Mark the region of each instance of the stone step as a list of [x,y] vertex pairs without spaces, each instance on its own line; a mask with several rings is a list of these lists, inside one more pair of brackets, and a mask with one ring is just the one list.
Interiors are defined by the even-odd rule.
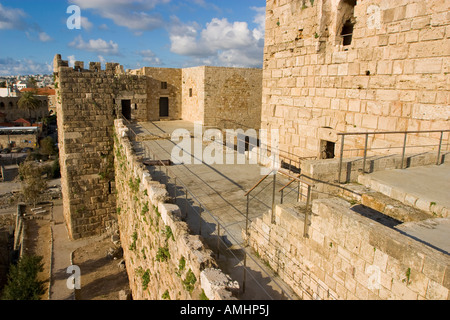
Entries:
[[372,209],[382,213],[386,215],[402,222],[412,222],[421,221],[433,218],[433,215],[419,209],[412,207],[401,202],[397,200],[391,198],[379,192],[373,191],[365,193],[361,196],[361,204]]

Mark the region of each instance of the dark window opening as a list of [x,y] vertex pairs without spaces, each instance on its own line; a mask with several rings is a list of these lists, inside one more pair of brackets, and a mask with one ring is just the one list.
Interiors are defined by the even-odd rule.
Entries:
[[321,158],[324,159],[334,159],[335,157],[335,149],[336,145],[334,142],[326,141],[323,140],[321,143]]
[[193,90],[191,87],[189,90],[189,97],[192,97],[193,95]]
[[351,22],[351,20],[347,20],[344,25],[342,30],[341,35],[343,39],[343,44],[344,46],[348,46],[352,44],[353,35],[354,27],[354,23]]
[[122,103],[122,114],[125,119],[130,120],[131,120],[131,100],[122,100],[121,105]]
[[162,89],[164,90],[168,88],[168,83],[166,82],[161,82],[161,89]]
[[113,192],[112,183],[113,182],[109,181],[108,186],[108,190],[109,194],[112,194]]
[[169,98],[165,97],[161,97],[163,98],[160,98],[160,103],[159,101],[160,107],[160,117],[169,117]]

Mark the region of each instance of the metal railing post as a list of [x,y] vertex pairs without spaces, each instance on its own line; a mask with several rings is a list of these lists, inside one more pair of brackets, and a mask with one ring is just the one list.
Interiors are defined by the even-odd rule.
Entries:
[[440,136],[440,140],[439,144],[437,160],[437,165],[441,165],[442,163],[441,159],[441,155],[443,139],[444,132],[442,131]]
[[246,227],[245,231],[247,236],[248,236],[248,230],[249,214],[249,206],[250,198],[250,194],[247,195],[247,200],[246,217]]
[[274,218],[275,210],[275,206],[276,188],[276,177],[277,173],[275,172],[274,171],[273,186],[272,203],[272,222],[271,220],[272,224],[275,222]]
[[284,189],[282,189],[281,192],[281,199],[280,204],[283,204],[284,198]]
[[366,172],[366,168],[367,152],[368,146],[369,134],[366,134],[365,141],[364,155],[363,164],[363,169],[362,171],[364,175]]
[[338,183],[341,183],[342,168],[343,160],[344,149],[345,135],[342,135],[341,146],[340,154],[339,169],[338,179]]
[[185,205],[186,217],[188,217],[188,210],[189,212],[188,208],[189,210],[188,203],[188,192],[186,187],[185,190]]
[[308,210],[311,203],[311,194],[312,188],[309,184],[308,186],[307,197],[306,207]]
[[246,271],[247,263],[247,254],[244,250],[244,260],[243,277],[243,287],[242,285],[243,292],[245,295],[246,287],[246,275],[247,269]]
[[406,132],[404,136],[404,141],[402,154],[401,169],[405,169],[404,166],[404,161],[406,153],[406,149],[407,139],[408,133]]
[[218,224],[217,240],[217,257],[219,260],[220,256],[220,225],[218,222],[217,226]]
[[203,209],[200,203],[199,204],[200,209],[199,216],[199,235],[202,236],[202,211]]
[[175,175],[174,182],[174,187],[175,199],[174,201],[176,205],[177,203],[177,190],[178,192],[177,187],[177,178]]

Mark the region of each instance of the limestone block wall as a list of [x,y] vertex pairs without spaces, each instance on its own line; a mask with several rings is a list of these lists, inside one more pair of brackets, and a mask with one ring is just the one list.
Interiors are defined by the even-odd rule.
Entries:
[[271,224],[271,213],[267,214],[253,222],[250,229],[249,243],[258,253],[301,298],[306,299],[371,300],[375,299],[416,300],[445,300],[449,299],[450,281],[450,257],[426,245],[352,211],[349,202],[336,198],[313,201],[312,213],[307,231],[309,237],[304,239],[304,214],[286,205],[277,207],[275,215],[275,223]]
[[115,125],[115,164],[117,195],[117,214],[121,241],[132,293],[135,300],[161,300],[166,299],[177,300],[200,300],[203,293],[209,300],[224,300],[233,299],[232,294],[239,286],[228,276],[218,269],[213,253],[202,242],[201,238],[191,233],[178,206],[168,203],[169,198],[166,187],[158,182],[153,180],[148,171],[134,151],[128,136],[128,130],[124,125],[122,120],[116,120]]
[[145,94],[146,86],[145,78],[132,75],[124,75],[121,67],[116,64],[106,64],[106,70],[101,70],[101,63],[90,63],[89,70],[84,69],[84,63],[76,62],[74,68],[68,67],[68,62],[62,60],[60,55],[56,55],[54,61],[55,82],[58,101],[57,110],[61,173],[62,177],[62,193],[64,201],[64,213],[70,237],[76,239],[100,234],[106,231],[116,219],[114,164],[113,147],[114,119],[118,116],[118,111],[112,102],[128,95],[141,97]]
[[262,69],[231,68],[211,67],[206,67],[205,72],[205,103],[204,126],[216,126],[222,129],[251,129],[260,130],[262,90]]
[[205,71],[206,67],[194,67],[192,68],[187,68],[182,70],[182,119],[187,121],[204,123],[205,105]]
[[[423,1],[419,0],[391,1],[379,0],[363,1],[341,0],[320,0],[312,1],[290,0],[282,1],[268,0],[266,24],[263,81],[262,127],[280,129],[281,149],[303,156],[320,157],[320,144],[322,139],[337,142],[336,132],[379,131],[411,131],[449,128],[450,102],[448,75],[450,63],[450,3],[444,0]],[[402,145],[402,135],[370,137],[369,146],[383,148]],[[438,144],[439,134],[428,134],[420,137],[411,136],[407,143],[417,145]],[[343,24],[349,18],[354,24],[351,44],[344,46],[341,35]],[[364,148],[364,139],[349,138],[345,149]],[[335,133],[331,138],[323,138],[323,130]],[[361,152],[346,152],[345,157],[360,156]],[[449,135],[445,134],[444,141],[449,142]]]
[[[163,119],[176,120],[181,119],[181,105],[182,107],[181,95],[182,69],[166,68],[155,68],[145,67],[134,71],[137,74],[146,76],[148,80],[147,85],[148,102],[147,109],[147,121],[158,121],[161,119],[160,114],[160,97],[169,98],[169,117]],[[163,82],[167,83],[167,87],[161,85]]]
[[262,78],[262,69],[228,68],[204,66],[191,68],[183,69],[182,100],[182,116],[183,120],[200,122],[205,126],[217,127],[223,129],[260,129],[261,110]]

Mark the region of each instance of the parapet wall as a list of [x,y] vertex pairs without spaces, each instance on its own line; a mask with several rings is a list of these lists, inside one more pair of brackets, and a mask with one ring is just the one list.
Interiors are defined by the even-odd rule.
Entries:
[[135,300],[149,299],[154,300],[168,299],[175,300],[200,300],[202,293],[210,300],[224,300],[233,299],[231,292],[239,288],[238,284],[218,269],[213,252],[204,245],[200,237],[191,233],[179,207],[173,204],[168,203],[169,197],[166,187],[158,182],[153,180],[149,172],[134,151],[128,135],[128,130],[124,125],[122,120],[115,120],[115,165],[117,196],[117,211],[120,234],[131,289]]
[[308,238],[304,238],[304,214],[287,205],[277,206],[273,225],[270,212],[252,223],[249,241],[251,246],[302,299],[372,300],[376,299],[413,300],[445,300],[449,299],[450,281],[450,257],[428,246],[352,211],[348,202],[335,198],[314,201],[309,225],[307,229]]

